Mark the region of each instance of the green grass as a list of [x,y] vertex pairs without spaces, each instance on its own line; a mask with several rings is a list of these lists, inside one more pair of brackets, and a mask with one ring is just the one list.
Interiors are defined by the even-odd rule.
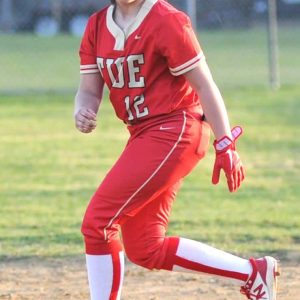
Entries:
[[[219,85],[224,88],[249,87],[257,86],[262,87],[267,87],[269,82],[268,75],[268,56],[267,33],[264,27],[252,28],[254,29],[244,30],[228,31],[204,32],[199,34],[200,40],[206,55],[208,62]],[[300,79],[300,75],[299,71],[300,65],[300,59],[298,52],[300,41],[300,28],[298,23],[293,26],[279,26],[279,66],[281,81],[282,85],[291,84],[297,84]]]
[[24,35],[0,35],[0,63],[1,67],[0,72],[0,91],[13,91],[32,90],[36,91],[45,90],[67,90],[74,89],[78,82],[79,72],[79,57],[78,52],[80,40],[71,36],[65,35],[59,36],[52,38],[41,38],[36,36],[22,34]]
[[[20,92],[24,90],[42,91],[47,90],[74,90],[77,86],[79,74],[79,62],[78,51],[80,39],[65,35],[52,38],[41,38],[29,35],[0,35],[0,92]],[[268,81],[267,34],[264,27],[255,27],[247,30],[205,31],[199,33],[200,41],[217,82],[222,87],[235,87],[251,86],[267,87]],[[283,84],[298,84],[300,77],[299,73],[300,65],[299,47],[300,43],[300,27],[298,23],[290,26],[280,26],[279,35],[281,80]]]
[[[80,229],[81,221],[87,202],[102,178],[121,152],[128,135],[122,123],[116,119],[108,101],[104,101],[100,113],[98,130],[90,135],[80,134],[74,129],[72,115],[73,95],[46,94],[22,96],[0,96],[0,166],[0,257],[49,256],[75,255],[84,251]],[[245,133],[238,143],[238,147],[247,169],[247,179],[241,190],[235,194],[228,193],[224,181],[218,186],[211,186],[210,181],[213,158],[213,149],[186,180],[178,196],[172,215],[169,232],[200,240],[236,253],[280,253],[282,257],[291,251],[300,251],[300,189],[299,185],[300,171],[300,144],[299,137],[300,119],[299,86],[288,86],[276,93],[270,92],[262,88],[229,89],[224,92],[232,123],[244,125]]]

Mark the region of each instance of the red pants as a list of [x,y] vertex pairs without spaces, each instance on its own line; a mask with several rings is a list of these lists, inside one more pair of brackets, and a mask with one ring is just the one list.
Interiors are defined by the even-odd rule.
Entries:
[[87,254],[99,255],[112,253],[122,248],[118,230],[121,226],[123,244],[128,258],[135,263],[151,269],[155,268],[159,269],[164,264],[166,250],[169,240],[165,235],[172,205],[181,181],[183,177],[190,173],[200,159],[204,157],[209,144],[210,129],[208,124],[200,120],[200,115],[187,110],[174,113],[167,116],[157,118],[144,122],[140,125],[129,126],[130,138],[121,156],[106,176],[89,203],[82,225],[82,230],[85,240]]

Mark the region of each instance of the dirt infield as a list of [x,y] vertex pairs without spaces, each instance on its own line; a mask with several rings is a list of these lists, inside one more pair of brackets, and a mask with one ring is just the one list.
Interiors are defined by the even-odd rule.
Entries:
[[[73,299],[75,300],[88,299],[88,291],[84,260],[81,256],[80,258],[40,259],[34,258],[15,260],[7,260],[0,263],[0,299],[27,300],[62,300]],[[127,264],[122,299],[127,300],[194,300],[198,299],[213,300],[243,300],[246,298],[238,293],[239,288],[221,279],[196,274],[178,273],[163,271],[148,271],[131,264]],[[291,261],[281,262],[281,270],[279,300],[300,300],[300,263],[297,259],[297,264]]]

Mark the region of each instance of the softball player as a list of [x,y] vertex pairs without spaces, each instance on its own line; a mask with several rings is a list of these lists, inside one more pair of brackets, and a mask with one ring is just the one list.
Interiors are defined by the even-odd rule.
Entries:
[[[234,279],[241,287],[241,292],[251,299],[276,299],[276,289],[277,261],[271,257],[246,260],[216,249],[202,243],[178,237],[165,235],[172,205],[182,180],[205,155],[209,144],[210,129],[214,132],[216,156],[212,179],[213,184],[218,184],[221,169],[225,172],[229,190],[234,193],[239,187],[244,178],[243,167],[235,148],[235,141],[243,131],[239,126],[231,131],[227,114],[222,97],[212,78],[202,50],[193,31],[189,18],[163,0],[115,0],[111,5],[96,13],[90,18],[80,47],[81,68],[81,79],[75,102],[75,125],[82,133],[89,133],[96,128],[96,116],[102,97],[103,85],[107,84],[110,99],[118,118],[126,124],[130,134],[128,142],[120,157],[108,173],[92,197],[85,214],[82,226],[86,249],[86,258],[91,299],[95,300],[120,299],[124,270],[124,249],[128,258],[134,263],[149,269],[202,272]],[[119,227],[122,233],[122,244],[119,235]]]

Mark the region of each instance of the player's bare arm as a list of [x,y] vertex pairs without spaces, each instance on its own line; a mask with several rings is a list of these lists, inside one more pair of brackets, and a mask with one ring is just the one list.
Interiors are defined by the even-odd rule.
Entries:
[[208,121],[217,140],[225,136],[232,138],[228,116],[222,96],[217,86],[214,81],[208,66],[205,59],[202,59],[197,67],[186,73],[185,76],[191,85],[200,97],[205,116]]
[[104,82],[100,74],[86,74],[82,75],[81,74],[79,87],[77,93],[75,97],[75,106],[74,110],[75,124],[76,128],[83,133],[90,133],[96,128],[97,124],[96,117],[102,98]]
[[216,152],[216,157],[213,170],[212,181],[213,184],[218,184],[222,168],[226,176],[228,188],[231,193],[237,191],[245,177],[242,163],[238,154],[235,150],[235,141],[241,134],[243,130],[239,127],[235,127],[231,132],[228,116],[222,96],[212,77],[211,73],[205,59],[202,59],[196,68],[186,73],[185,76],[191,85],[200,97],[205,116],[210,124],[216,138],[214,145]]

